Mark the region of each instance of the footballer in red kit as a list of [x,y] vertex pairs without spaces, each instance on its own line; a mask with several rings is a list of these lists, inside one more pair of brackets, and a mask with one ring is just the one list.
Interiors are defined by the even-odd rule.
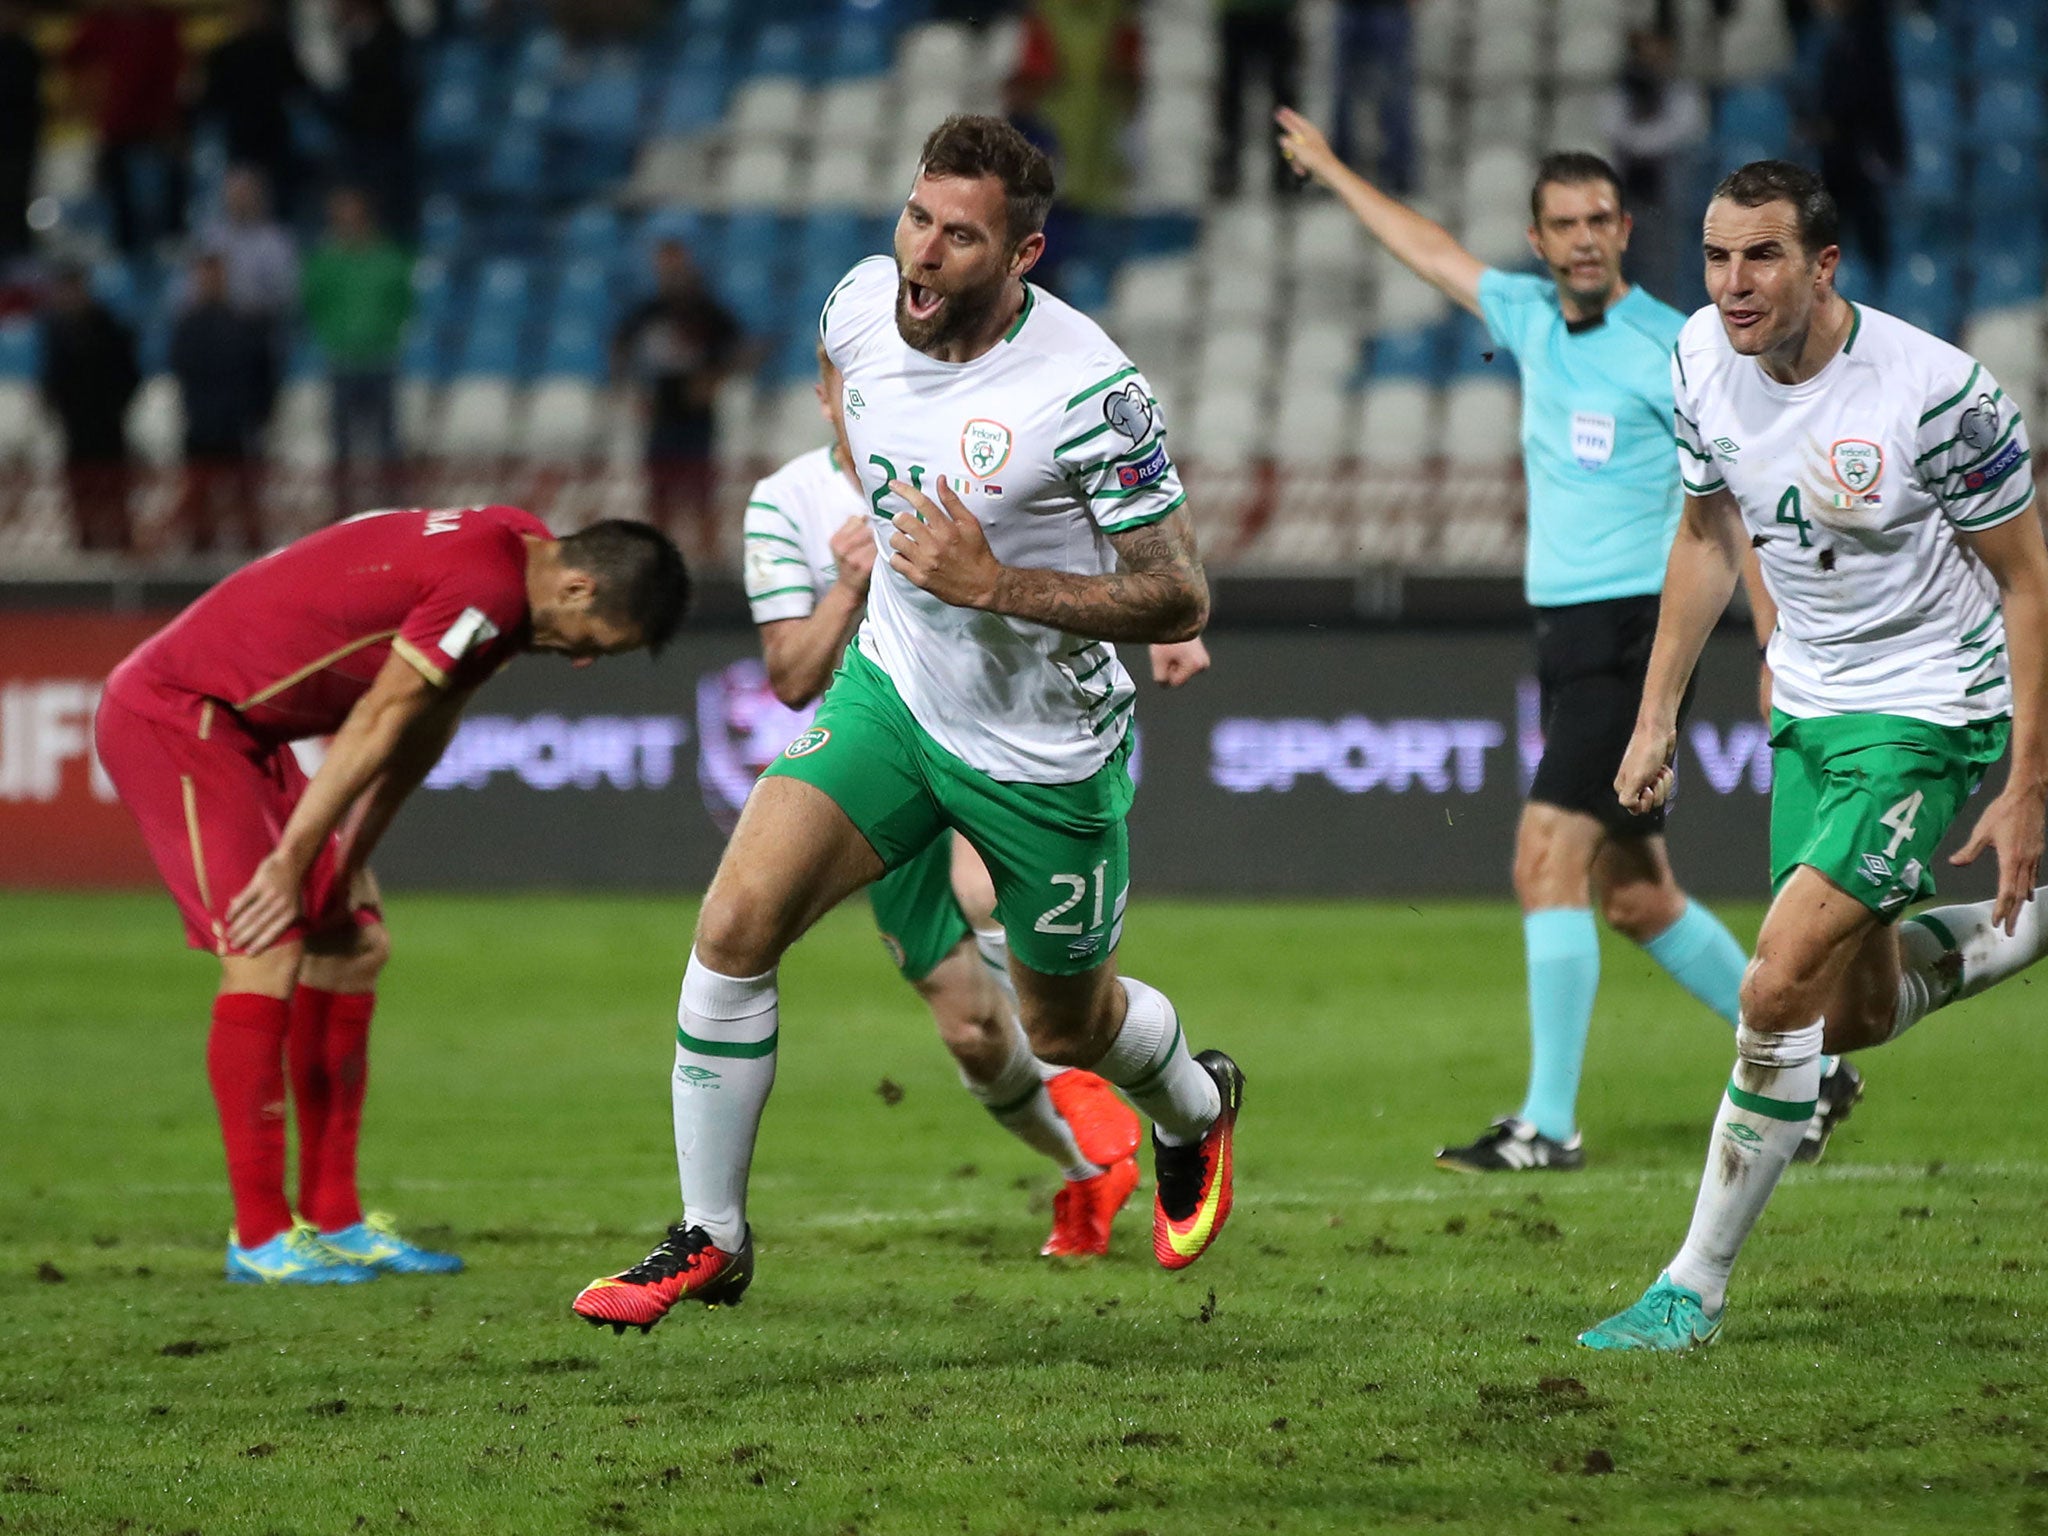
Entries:
[[[664,645],[680,623],[689,585],[681,557],[667,537],[642,524],[605,521],[559,540],[530,512],[498,506],[370,512],[308,536],[230,575],[129,656],[108,679],[94,727],[99,760],[132,814],[183,917],[189,944],[216,953],[223,969],[208,1045],[208,1070],[222,1126],[235,1217],[225,1267],[230,1280],[332,1283],[365,1280],[385,1271],[454,1271],[461,1260],[417,1247],[361,1208],[354,1174],[375,983],[390,950],[367,860],[398,808],[440,757],[472,692],[514,656],[529,650],[565,654],[579,668],[604,655]],[[286,1078],[301,1142],[297,1218],[284,1190]],[[332,737],[318,770],[308,776],[291,750],[293,741]]]

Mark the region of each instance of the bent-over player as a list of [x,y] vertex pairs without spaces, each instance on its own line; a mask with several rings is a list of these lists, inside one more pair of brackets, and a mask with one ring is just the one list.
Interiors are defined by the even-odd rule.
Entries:
[[[1684,1350],[1718,1335],[1733,1261],[1797,1146],[1819,1090],[1821,1056],[1893,1040],[1932,1010],[2009,978],[2048,949],[2041,892],[2033,892],[2048,794],[2048,569],[2021,416],[1987,371],[1956,347],[1835,292],[1837,209],[1814,173],[1781,161],[1743,166],[1718,185],[1703,224],[1709,306],[1688,320],[1673,358],[1678,455],[1688,493],[1639,717],[1614,788],[1625,807],[1644,810],[1668,793],[1679,699],[1753,545],[1775,630],[1768,648],[1773,703],[1772,902],[1743,982],[1735,1068],[1719,1107],[1695,1212],[1682,1248],[1637,1304],[1580,1335],[1591,1348]],[[1934,893],[1931,862],[1952,820],[2011,744],[2008,779],[1953,862],[1996,854],[1997,899],[1901,917],[1909,903]]]
[[[1054,180],[1047,158],[999,118],[951,117],[929,136],[895,235],[895,255],[860,262],[826,301],[820,336],[840,379],[843,426],[879,550],[864,623],[815,719],[756,784],[703,905],[681,996],[677,1068],[719,1073],[717,1091],[676,1095],[674,1111],[685,1216],[642,1263],[588,1286],[573,1305],[590,1322],[650,1326],[678,1300],[737,1301],[753,1274],[744,1196],[756,1129],[772,1083],[778,1034],[776,965],[816,917],[956,829],[974,845],[992,875],[1026,1031],[1037,1060],[1090,1069],[1125,1091],[1155,1124],[1154,1255],[1169,1269],[1193,1263],[1220,1232],[1231,1206],[1232,1140],[1243,1077],[1222,1052],[1190,1053],[1172,1004],[1114,964],[1128,890],[1129,718],[1135,692],[1112,644],[1185,641],[1206,623],[1209,596],[1160,416],[1144,378],[1092,321],[1024,280],[1041,253]],[[997,1091],[1012,1097],[1032,1090],[1037,1061],[1016,1052]]]
[[[227,577],[123,661],[107,681],[94,726],[98,754],[183,916],[188,943],[221,959],[206,1060],[226,1149],[234,1218],[224,1266],[230,1281],[320,1283],[366,1281],[381,1271],[455,1271],[462,1261],[416,1247],[360,1207],[355,1168],[375,984],[390,949],[367,859],[402,803],[439,758],[471,693],[513,656],[528,649],[563,653],[579,668],[604,655],[665,644],[680,622],[688,591],[682,560],[666,537],[642,525],[607,521],[557,541],[539,519],[515,507],[372,512],[309,535]],[[298,1220],[285,1191],[287,1074],[299,1128]],[[292,741],[334,737],[310,781],[291,751]]]

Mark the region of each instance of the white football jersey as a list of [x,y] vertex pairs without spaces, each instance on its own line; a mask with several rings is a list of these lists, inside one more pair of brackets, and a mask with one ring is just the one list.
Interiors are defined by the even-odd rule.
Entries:
[[1162,520],[1185,502],[1157,404],[1143,375],[1091,319],[1028,284],[1019,319],[989,352],[965,365],[937,361],[906,345],[896,329],[897,267],[880,255],[858,264],[829,297],[820,320],[824,345],[841,375],[844,423],[881,546],[858,647],[889,676],[916,720],[938,743],[973,767],[1005,782],[1071,783],[1101,768],[1126,733],[1135,690],[1112,645],[1035,623],[949,605],[916,587],[888,565],[889,518],[909,508],[888,484],[901,479],[935,499],[943,475],[982,524],[995,557],[1006,565],[1093,575],[1112,573],[1118,561],[1108,536]]
[[1673,365],[1679,462],[1687,491],[1703,496],[1726,486],[1738,502],[1780,616],[1768,653],[1776,707],[1795,717],[1888,712],[1949,726],[2010,715],[2012,697],[1996,583],[1958,536],[2021,516],[2034,502],[2027,437],[2019,413],[1988,372],[1958,348],[1880,311],[1856,304],[1854,323],[1843,349],[1811,380],[1791,387],[1772,381],[1756,360],[1735,353],[1712,306],[1694,313],[1680,334]]
[[743,579],[754,624],[808,617],[838,576],[837,561],[829,542],[849,517],[866,516],[867,505],[838,467],[836,449],[828,445],[799,456],[756,483],[748,501],[743,522]]

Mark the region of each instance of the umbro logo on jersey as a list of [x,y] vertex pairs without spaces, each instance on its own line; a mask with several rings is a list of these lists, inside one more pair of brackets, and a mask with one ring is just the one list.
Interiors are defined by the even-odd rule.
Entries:
[[1881,855],[1874,853],[1864,854],[1862,861],[1865,877],[1874,885],[1883,885],[1892,879],[1893,873],[1890,861]]
[[693,1086],[704,1086],[709,1083],[716,1082],[722,1076],[718,1072],[692,1064],[680,1064],[675,1069],[676,1076]]
[[867,405],[859,389],[850,387],[846,392],[844,406],[845,413],[854,419],[860,419]]
[[1722,454],[1731,458],[1738,454],[1740,450],[1739,445],[1729,438],[1724,436],[1713,440],[1712,446]]

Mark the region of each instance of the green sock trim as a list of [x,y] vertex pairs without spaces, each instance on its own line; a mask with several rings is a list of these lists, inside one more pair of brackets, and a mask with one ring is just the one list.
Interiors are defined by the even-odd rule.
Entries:
[[1174,1036],[1164,1057],[1158,1065],[1138,1080],[1128,1084],[1119,1084],[1126,1094],[1134,1095],[1147,1090],[1156,1084],[1170,1065],[1174,1055],[1180,1049],[1182,1038],[1181,1028],[1176,1020]]
[[1919,923],[1930,931],[1943,945],[1948,951],[1956,951],[1961,948],[1949,927],[1929,912],[1911,916],[1908,921]]
[[679,1026],[676,1035],[678,1045],[697,1053],[715,1057],[745,1059],[757,1059],[774,1053],[778,1046],[779,1028],[765,1040],[757,1042],[732,1042],[703,1040],[690,1035]]
[[1776,1100],[1742,1090],[1731,1078],[1726,1090],[1728,1098],[1736,1107],[1781,1121],[1792,1122],[1804,1122],[1811,1119],[1818,1100],[1799,1103]]
[[998,1118],[1012,1114],[1030,1104],[1045,1089],[1042,1081],[1033,1085],[1027,1092],[1007,1104],[990,1104],[986,1106],[990,1114]]

